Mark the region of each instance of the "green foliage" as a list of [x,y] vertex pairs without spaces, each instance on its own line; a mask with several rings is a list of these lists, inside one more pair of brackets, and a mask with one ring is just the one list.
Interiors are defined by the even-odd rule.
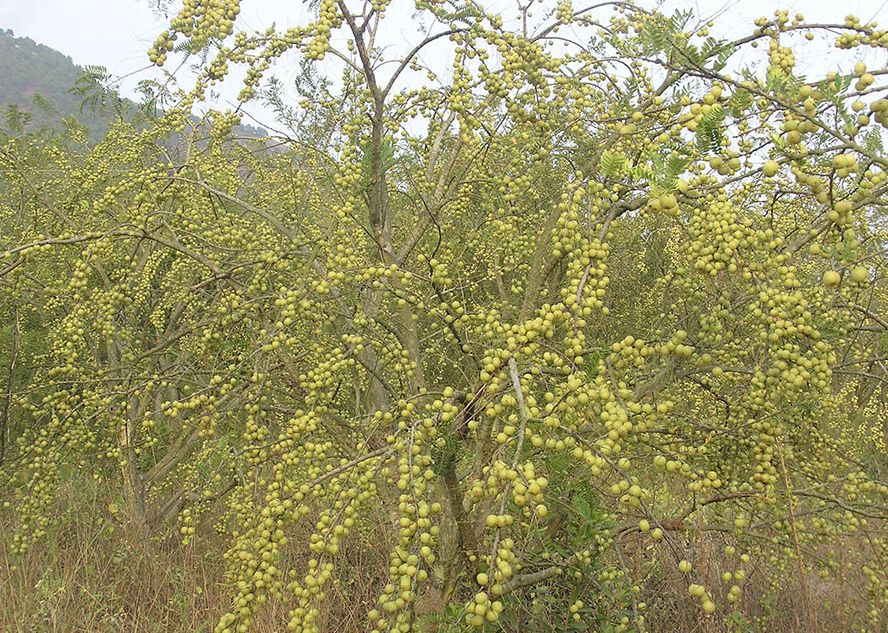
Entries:
[[702,117],[698,123],[696,134],[697,149],[703,154],[710,153],[718,153],[721,149],[723,141],[722,124],[726,116],[725,110],[720,105],[714,105],[711,110]]
[[603,174],[609,176],[618,176],[623,170],[626,160],[625,156],[619,153],[606,150],[601,154],[601,169]]

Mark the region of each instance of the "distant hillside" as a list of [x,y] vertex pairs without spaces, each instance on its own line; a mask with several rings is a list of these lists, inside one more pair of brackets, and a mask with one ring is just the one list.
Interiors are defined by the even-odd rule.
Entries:
[[[20,126],[26,131],[34,131],[42,128],[63,129],[63,118],[72,117],[87,128],[89,137],[94,140],[101,138],[107,131],[110,123],[122,112],[129,119],[138,113],[138,105],[127,99],[122,99],[116,108],[117,95],[113,93],[107,104],[95,103],[84,104],[84,96],[71,90],[84,74],[84,69],[73,62],[71,58],[47,46],[37,43],[26,37],[16,37],[13,31],[0,28],[0,129],[8,130]],[[267,136],[266,130],[249,126],[238,126],[238,135],[259,138]]]
[[31,116],[24,129],[33,130],[43,127],[59,129],[63,118],[73,116],[89,130],[90,137],[97,138],[105,133],[115,113],[109,108],[80,108],[83,101],[81,96],[70,91],[84,71],[68,57],[53,49],[24,37],[15,37],[12,31],[0,29],[0,115],[0,127],[9,128],[8,116],[11,105]]

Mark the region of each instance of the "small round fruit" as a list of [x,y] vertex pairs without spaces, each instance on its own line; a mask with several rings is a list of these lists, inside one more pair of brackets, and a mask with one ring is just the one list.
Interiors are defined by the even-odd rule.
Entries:
[[691,571],[692,567],[691,563],[686,560],[681,560],[678,565],[678,569],[683,573],[688,573]]
[[779,170],[779,165],[776,161],[770,160],[766,160],[763,166],[763,173],[765,177],[772,177],[776,175]]
[[667,210],[671,210],[677,206],[677,200],[675,195],[671,194],[667,194],[660,197],[659,201],[661,208]]
[[841,275],[835,271],[831,270],[827,271],[823,274],[823,283],[825,287],[831,288],[836,286],[840,283],[841,279]]
[[859,284],[865,282],[869,280],[869,272],[867,268],[863,266],[857,266],[852,269],[851,273],[851,277],[852,281]]

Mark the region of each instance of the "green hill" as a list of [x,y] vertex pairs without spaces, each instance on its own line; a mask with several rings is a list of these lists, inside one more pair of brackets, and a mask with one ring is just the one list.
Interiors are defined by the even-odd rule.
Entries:
[[[0,127],[31,131],[41,128],[61,129],[65,117],[75,117],[79,123],[86,127],[91,138],[98,138],[107,130],[109,123],[117,115],[110,103],[84,106],[84,96],[71,91],[85,70],[74,63],[70,58],[55,50],[25,37],[16,37],[12,31],[0,29],[0,113]],[[129,101],[126,110],[134,110],[136,105]]]
[[[88,138],[96,141],[107,132],[110,122],[120,115],[132,121],[141,115],[136,103],[100,86],[97,82],[84,81],[86,69],[75,64],[69,56],[25,37],[16,37],[13,31],[0,28],[0,129],[16,133],[36,131],[40,129],[62,130],[67,120],[74,119],[85,128]],[[268,136],[264,129],[243,125],[236,128],[238,136],[261,138]]]

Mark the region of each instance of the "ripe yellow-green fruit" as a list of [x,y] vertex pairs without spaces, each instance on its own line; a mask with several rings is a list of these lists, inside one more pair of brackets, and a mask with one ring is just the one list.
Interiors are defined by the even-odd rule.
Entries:
[[851,272],[851,278],[853,282],[858,283],[863,283],[869,280],[869,272],[867,268],[863,266],[855,266]]
[[839,272],[831,270],[824,272],[822,279],[824,286],[831,288],[837,286],[841,280],[841,276]]
[[659,203],[661,208],[667,211],[673,209],[677,206],[677,200],[675,194],[667,194],[659,197]]
[[764,176],[769,178],[774,176],[778,173],[779,169],[779,165],[776,161],[770,160],[766,160],[763,166],[763,172]]
[[686,560],[681,560],[678,565],[678,569],[683,573],[689,573],[692,568],[692,564]]

